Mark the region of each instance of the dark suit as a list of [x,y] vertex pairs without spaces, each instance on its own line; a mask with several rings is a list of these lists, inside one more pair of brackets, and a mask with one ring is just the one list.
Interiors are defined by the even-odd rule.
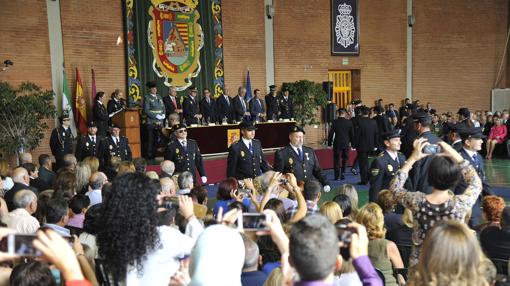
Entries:
[[94,120],[97,125],[97,135],[102,136],[106,136],[108,130],[109,118],[108,112],[104,104],[100,103],[96,101],[93,106],[93,116]]
[[52,187],[54,183],[56,175],[53,171],[47,169],[41,166],[39,169],[39,179],[41,179],[46,185],[47,186]]
[[480,236],[480,241],[482,248],[486,255],[490,258],[497,258],[507,260],[510,258],[510,229],[501,229],[496,226],[489,226],[481,231]]
[[260,141],[256,139],[252,139],[252,153],[241,138],[240,140],[234,143],[230,146],[227,161],[227,177],[234,177],[239,180],[247,178],[254,178],[271,169],[268,164],[264,157]]
[[182,109],[181,103],[180,102],[176,96],[175,99],[175,105],[170,96],[166,96],[164,97],[163,98],[163,102],[165,107],[166,115],[167,119],[169,115],[176,112],[177,109]]
[[463,144],[462,140],[458,140],[460,141],[453,142],[451,145],[457,152],[461,152],[461,151],[463,148]]
[[95,137],[95,141],[93,141],[89,135],[83,135],[78,138],[77,147],[76,145],[75,155],[78,161],[80,161],[89,156],[94,156],[99,158],[99,152],[101,139],[100,137],[96,135]]
[[181,173],[185,171],[191,172],[193,176],[194,182],[197,183],[196,174],[197,169],[201,177],[202,176],[206,176],[205,170],[201,153],[197,144],[195,140],[190,139],[186,139],[186,151],[179,140],[175,140],[169,143],[166,149],[164,159],[174,162],[175,166],[175,174]]
[[343,117],[339,117],[333,121],[329,132],[328,141],[329,146],[333,145],[333,156],[334,168],[335,180],[339,177],[340,173],[340,169],[339,158],[341,154],[342,160],[341,174],[344,174],[346,166],[348,162],[348,158],[349,148],[354,136],[354,130],[353,125],[351,121]]
[[278,100],[279,111],[280,113],[279,118],[282,119],[289,119],[294,117],[293,101],[291,96],[289,95],[287,99],[286,100],[284,96],[280,96]]
[[30,181],[29,186],[36,189],[39,192],[41,192],[45,190],[53,188],[53,185],[49,185],[44,181],[38,177],[39,178],[30,178]]
[[123,109],[123,106],[120,100],[110,99],[107,104],[107,111],[109,115],[109,120],[109,124],[111,124],[111,119],[110,114],[111,115]]
[[403,165],[406,160],[405,156],[399,152],[397,154],[397,160],[395,160],[391,157],[387,151],[383,151],[372,163],[370,169],[370,177],[369,200],[371,202],[377,202],[377,197],[379,192],[384,189],[388,189],[390,182],[393,178],[396,173]]
[[228,123],[232,123],[234,118],[234,109],[233,105],[232,100],[230,97],[223,95],[216,100],[216,114],[217,118],[220,123],[222,122],[224,118],[226,118]]
[[[383,134],[392,130],[393,130],[393,127],[388,117],[384,114],[382,115],[376,115],[373,119],[376,121],[378,129],[378,134]],[[380,151],[381,151],[385,150],[385,146],[382,139],[380,137],[377,142],[377,146]]]
[[[477,157],[476,164],[474,159],[468,154],[464,148],[460,148],[459,154],[473,166],[477,172],[478,175],[482,181],[482,185],[483,187],[481,195],[478,198],[473,206],[472,211],[470,222],[470,226],[477,226],[480,222],[481,216],[481,212],[480,208],[482,204],[482,197],[489,195],[494,195],[490,185],[488,184],[487,179],[485,174],[483,158],[478,152],[476,153]],[[454,190],[455,195],[463,194],[467,187],[467,183],[461,179]]]
[[234,106],[234,120],[238,122],[241,122],[245,116],[245,112],[249,111],[248,103],[246,102],[245,98],[238,95],[234,97],[232,101]]
[[278,97],[269,94],[265,96],[265,101],[267,109],[267,111],[266,116],[267,120],[277,120],[278,118],[278,113],[279,109],[278,104]]
[[50,148],[52,153],[56,160],[56,166],[57,170],[64,166],[64,162],[63,159],[66,154],[73,154],[73,136],[71,132],[71,128],[67,128],[65,131],[63,127],[57,127],[52,131],[50,139]]
[[128,143],[128,139],[123,136],[119,136],[119,140],[118,145],[110,135],[101,141],[100,149],[99,153],[101,154],[99,158],[100,162],[103,167],[110,166],[110,162],[113,157],[119,157],[123,161],[132,161],[132,153]]
[[379,138],[378,134],[378,130],[376,121],[367,117],[360,117],[357,121],[357,128],[355,128],[354,133],[356,138],[357,146],[358,160],[360,172],[361,183],[366,184],[369,180],[368,163],[368,159],[369,153],[373,152],[375,148]]
[[200,110],[198,101],[197,97],[193,98],[189,95],[184,99],[183,104],[183,116],[186,121],[186,124],[198,124],[198,119],[194,116],[198,114],[199,114]]
[[36,195],[38,194],[38,190],[32,187],[19,183],[14,183],[13,187],[4,194],[4,199],[6,202],[9,212],[15,209],[14,202],[14,198],[15,194],[22,190],[29,190],[33,191]]
[[407,118],[405,122],[402,124],[404,124],[401,135],[402,141],[401,150],[407,158],[412,154],[413,150],[413,144],[414,140],[418,137],[419,134],[414,127],[414,123],[412,118]]
[[[430,164],[433,159],[433,156],[428,156],[415,163],[413,167],[409,173],[410,182],[412,191],[419,191],[427,194],[431,193],[432,187],[428,183],[428,171]],[[420,138],[426,138],[430,144],[437,144],[439,140],[431,131],[427,131],[419,135]]]
[[275,152],[274,165],[274,170],[278,172],[287,173],[293,173],[298,181],[318,180],[323,185],[329,185],[329,182],[323,174],[316,156],[313,149],[305,146],[302,147],[303,156],[302,160],[289,144],[288,145]]
[[217,120],[215,112],[215,101],[213,98],[209,97],[209,103],[207,102],[207,98],[205,97],[200,100],[200,113],[202,114],[204,121],[208,123],[212,123],[217,122]]
[[252,121],[259,121],[261,120],[260,115],[261,113],[265,113],[265,109],[263,101],[261,99],[254,97],[249,102],[249,109]]

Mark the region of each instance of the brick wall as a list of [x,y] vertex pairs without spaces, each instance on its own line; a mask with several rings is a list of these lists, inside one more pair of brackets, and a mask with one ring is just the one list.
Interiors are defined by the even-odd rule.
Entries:
[[[506,38],[508,7],[507,1],[499,0],[466,1],[460,0],[444,1],[430,0],[425,3],[415,1],[414,12],[416,17],[413,42],[414,53],[413,57],[414,71],[414,97],[424,103],[428,101],[433,102],[439,111],[456,110],[460,105],[468,107],[473,110],[490,108],[490,91],[495,80],[504,48]],[[505,86],[505,77],[504,73],[500,88]]]
[[247,69],[249,66],[252,90],[259,88],[264,95],[268,90],[265,73],[266,66],[265,61],[265,50],[264,25],[265,9],[263,0],[254,0],[250,1],[242,0],[229,0],[227,1],[222,1],[222,15],[224,39],[224,59],[225,83],[230,90],[230,94],[235,95],[240,85],[245,85]]

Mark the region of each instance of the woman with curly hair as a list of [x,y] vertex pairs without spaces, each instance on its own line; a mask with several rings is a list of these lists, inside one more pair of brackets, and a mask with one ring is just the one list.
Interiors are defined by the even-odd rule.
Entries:
[[393,268],[396,269],[405,268],[398,249],[395,243],[385,239],[386,230],[384,227],[384,216],[381,208],[375,203],[368,203],[359,210],[356,216],[356,221],[366,227],[369,240],[368,249],[368,255],[374,267],[381,271],[384,276],[385,281],[385,285],[390,286],[402,285],[406,283],[402,274],[398,274],[398,283],[393,274]]
[[[121,281],[125,280],[127,285],[168,285],[171,277],[179,268],[179,259],[190,253],[194,243],[192,239],[175,229],[168,226],[158,226],[157,205],[157,196],[159,192],[159,184],[142,174],[136,173],[129,173],[114,179],[110,194],[104,203],[101,220],[103,225],[97,236],[97,242],[99,250],[99,254],[104,260],[106,267],[115,279]],[[190,197],[179,197],[180,212],[189,223],[196,220],[193,214],[193,204]]]
[[418,263],[410,272],[409,285],[416,286],[434,286],[445,285],[466,286],[471,285],[484,286],[489,285],[485,279],[484,274],[484,270],[490,261],[484,256],[476,237],[473,233],[466,225],[456,221],[450,220],[439,222],[429,231],[423,244]]

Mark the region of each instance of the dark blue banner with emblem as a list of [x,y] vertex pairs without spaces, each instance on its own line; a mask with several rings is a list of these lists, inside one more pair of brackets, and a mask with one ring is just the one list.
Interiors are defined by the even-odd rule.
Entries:
[[214,96],[223,94],[224,81],[223,76],[223,40],[221,8],[221,0],[124,0],[124,13],[126,28],[126,34],[128,99],[130,107],[141,106],[142,97],[147,94],[146,82],[152,81],[156,83],[159,95],[167,95],[169,86],[174,86],[180,92],[191,86],[197,87],[200,91],[204,88],[209,88]]
[[331,35],[332,55],[359,55],[360,48],[359,45],[359,17],[358,0],[331,0]]

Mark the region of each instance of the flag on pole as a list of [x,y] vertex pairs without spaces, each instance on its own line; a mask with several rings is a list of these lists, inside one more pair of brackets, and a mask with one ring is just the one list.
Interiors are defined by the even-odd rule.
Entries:
[[252,97],[252,91],[251,87],[250,72],[248,67],[248,70],[246,84],[246,101],[248,102]]
[[96,90],[95,74],[94,69],[91,69],[92,75],[92,94],[91,98],[93,99],[93,102],[95,102]]
[[83,135],[87,134],[87,105],[84,96],[83,91],[83,87],[78,69],[76,67],[76,83],[75,106],[75,112],[76,110],[75,116],[77,127],[80,134]]
[[73,110],[71,102],[71,98],[67,82],[67,77],[64,69],[63,76],[63,84],[62,105],[62,113],[66,112],[69,116],[70,120],[70,126],[73,136],[76,136],[76,127],[74,119]]

